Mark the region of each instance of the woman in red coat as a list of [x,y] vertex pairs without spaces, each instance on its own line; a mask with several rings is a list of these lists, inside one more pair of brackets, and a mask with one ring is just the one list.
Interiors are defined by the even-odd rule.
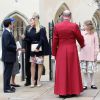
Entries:
[[55,56],[56,62],[56,71],[55,82],[54,93],[58,95],[63,96],[70,95],[70,96],[74,94],[75,95],[79,95],[83,90],[81,74],[79,60],[77,48],[76,44],[76,40],[77,40],[81,47],[81,48],[84,47],[84,40],[80,32],[79,28],[77,24],[73,23],[70,22],[71,16],[71,12],[67,10],[63,12],[63,17],[64,21],[55,25],[54,29],[53,38],[52,51],[52,55]]

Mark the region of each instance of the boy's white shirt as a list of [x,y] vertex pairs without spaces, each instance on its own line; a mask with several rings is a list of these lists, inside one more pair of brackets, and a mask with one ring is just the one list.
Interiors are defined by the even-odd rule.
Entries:
[[7,30],[10,32],[12,31],[8,28],[4,28]]

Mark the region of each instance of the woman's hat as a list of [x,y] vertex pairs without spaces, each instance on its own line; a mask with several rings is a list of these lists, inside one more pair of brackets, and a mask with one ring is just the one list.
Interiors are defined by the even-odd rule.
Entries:
[[36,18],[40,19],[38,18],[40,18],[39,14],[35,12],[32,17],[33,18],[35,19]]

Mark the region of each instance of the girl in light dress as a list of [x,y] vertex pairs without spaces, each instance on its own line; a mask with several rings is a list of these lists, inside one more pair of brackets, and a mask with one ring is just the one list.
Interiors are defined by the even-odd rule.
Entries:
[[80,56],[81,66],[83,74],[83,82],[84,86],[83,88],[85,91],[88,87],[88,83],[89,77],[88,75],[90,75],[91,87],[93,89],[97,89],[96,84],[95,86],[94,74],[97,70],[96,62],[98,51],[99,53],[99,43],[97,34],[94,30],[93,24],[91,20],[88,20],[84,22],[84,30],[86,30],[82,32],[83,38],[84,36],[85,44],[84,48],[82,48],[80,52]]

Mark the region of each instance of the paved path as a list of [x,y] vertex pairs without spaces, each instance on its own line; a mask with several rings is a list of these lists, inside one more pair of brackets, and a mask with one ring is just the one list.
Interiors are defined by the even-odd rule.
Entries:
[[[32,88],[28,87],[24,87],[24,82],[21,82],[18,74],[17,78],[17,82],[22,85],[21,86],[20,88],[17,88],[16,92],[11,94],[4,94],[2,91],[2,74],[0,74],[0,100],[63,100],[65,99],[58,98],[58,96],[54,95],[53,91],[53,87],[54,83],[53,82],[45,81],[42,82],[43,86],[39,88],[38,87]],[[89,90],[87,90],[82,93],[81,94],[80,96],[71,98],[66,98],[65,100],[100,100],[100,68],[99,69],[99,70],[96,74],[95,76],[96,80],[96,84],[98,87],[98,89],[97,90],[93,90],[89,88],[87,89]],[[99,66],[98,64],[98,67],[100,67],[100,64]]]

